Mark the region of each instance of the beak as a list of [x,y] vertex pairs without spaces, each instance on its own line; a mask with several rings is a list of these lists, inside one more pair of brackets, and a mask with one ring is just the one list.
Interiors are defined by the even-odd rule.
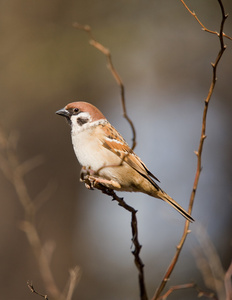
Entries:
[[63,116],[67,118],[70,118],[70,112],[64,108],[61,109],[57,111],[56,110],[56,114]]

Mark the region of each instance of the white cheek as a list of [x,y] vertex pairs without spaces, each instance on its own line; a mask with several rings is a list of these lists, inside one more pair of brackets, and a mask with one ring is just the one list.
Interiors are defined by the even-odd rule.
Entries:
[[[77,115],[72,115],[70,119],[71,120],[72,128],[72,132],[77,133],[78,133],[82,131],[87,128],[92,120],[92,119],[88,112],[84,112]],[[85,119],[86,121],[86,123],[84,123],[80,122],[81,119]]]

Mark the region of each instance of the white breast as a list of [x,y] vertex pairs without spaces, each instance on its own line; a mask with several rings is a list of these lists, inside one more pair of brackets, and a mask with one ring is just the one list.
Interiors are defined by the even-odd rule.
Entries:
[[[79,162],[83,166],[88,167],[94,171],[96,171],[100,168],[105,165],[106,161],[106,155],[111,155],[108,150],[103,147],[101,142],[95,134],[95,129],[98,124],[108,122],[105,120],[100,120],[89,124],[84,124],[81,128],[76,126],[72,126],[72,134],[71,132],[73,146],[76,156]],[[112,152],[113,156],[116,156],[113,154]]]
[[95,139],[91,138],[87,132],[83,131],[76,135],[72,133],[72,141],[74,150],[77,158],[79,162],[82,166],[89,167],[93,170],[97,170],[102,166],[97,158],[99,150],[99,145],[100,143]]

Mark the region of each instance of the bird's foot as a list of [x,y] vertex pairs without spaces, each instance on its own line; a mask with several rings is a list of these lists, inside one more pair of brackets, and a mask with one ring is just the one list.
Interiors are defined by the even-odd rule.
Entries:
[[121,186],[118,182],[100,177],[92,170],[90,168],[82,167],[80,177],[80,181],[85,183],[86,188],[93,190],[95,188],[102,190],[105,188],[113,190],[116,189],[116,190],[121,188]]
[[93,176],[94,176],[95,172],[89,168],[83,167],[82,167],[80,175],[80,181],[85,183],[86,188],[93,190],[94,188],[93,180],[92,180],[88,177]]

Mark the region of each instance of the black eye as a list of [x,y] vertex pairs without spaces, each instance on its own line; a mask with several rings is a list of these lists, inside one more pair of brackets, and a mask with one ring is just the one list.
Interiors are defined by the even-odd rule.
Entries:
[[78,108],[73,108],[73,113],[76,114],[80,111],[79,110]]

